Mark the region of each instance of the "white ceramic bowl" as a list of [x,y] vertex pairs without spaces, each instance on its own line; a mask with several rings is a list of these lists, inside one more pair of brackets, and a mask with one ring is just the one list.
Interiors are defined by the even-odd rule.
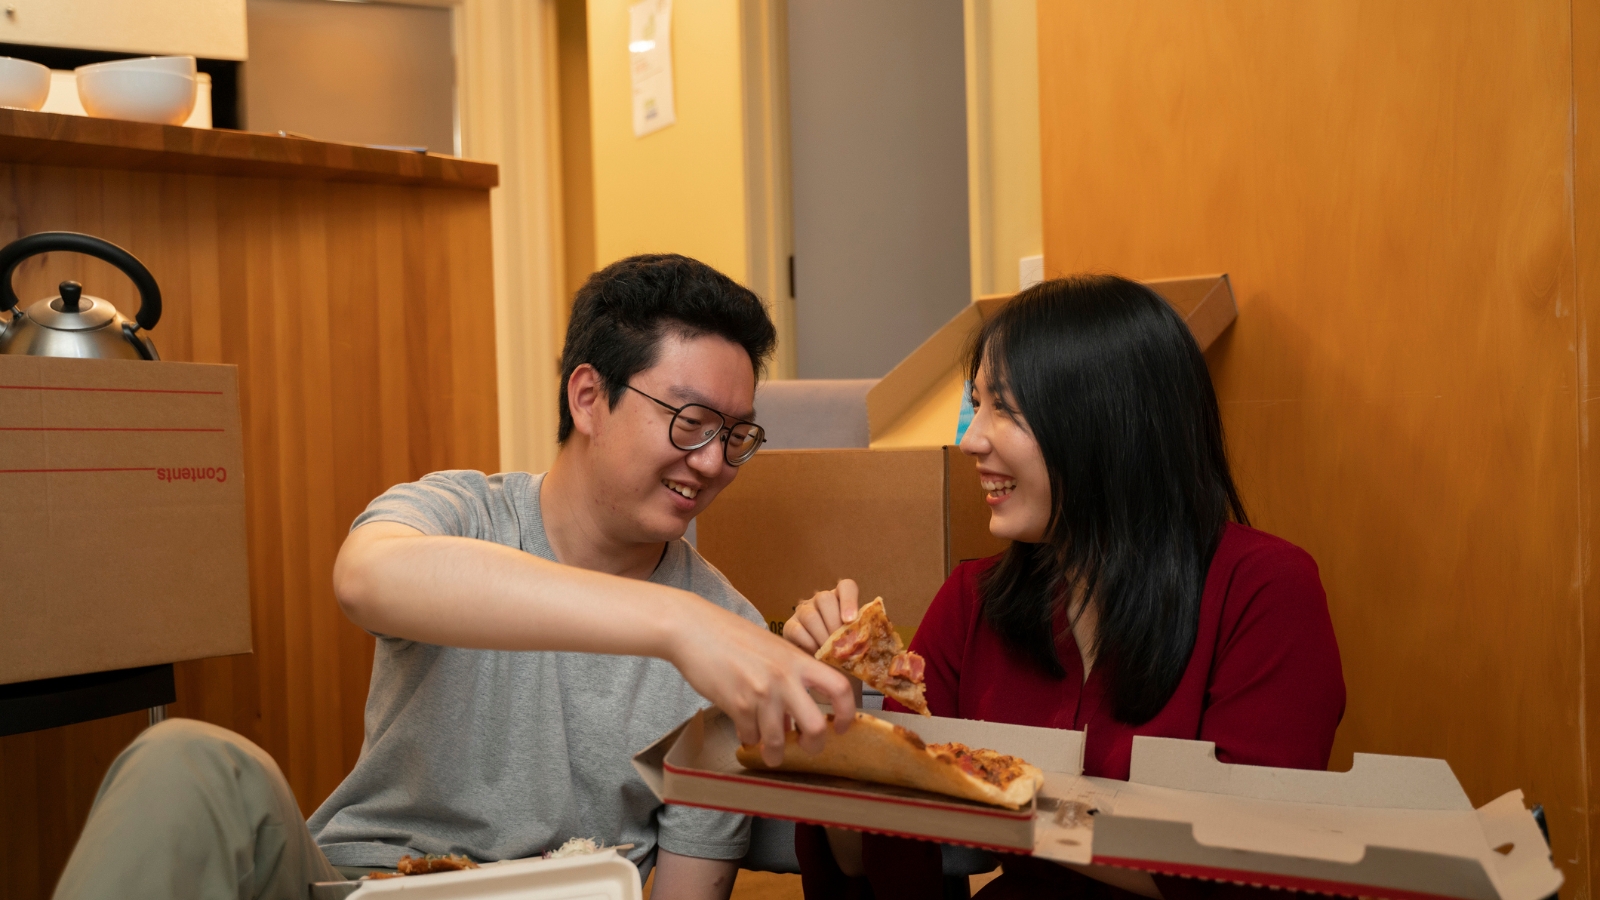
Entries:
[[196,58],[192,56],[153,56],[119,60],[88,65],[77,68],[76,72],[113,70],[134,71],[162,71],[194,77],[196,73]]
[[197,78],[172,72],[117,68],[91,70],[87,67],[76,71],[77,88],[82,105],[89,116],[173,125],[182,125],[188,118],[195,105]]
[[51,77],[48,67],[33,62],[0,56],[0,106],[36,111],[42,108],[49,94]]

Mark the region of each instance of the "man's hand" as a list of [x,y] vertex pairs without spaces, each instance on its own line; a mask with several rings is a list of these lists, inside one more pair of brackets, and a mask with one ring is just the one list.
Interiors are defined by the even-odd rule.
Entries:
[[834,632],[844,625],[855,620],[858,611],[859,589],[852,579],[841,579],[834,590],[817,592],[813,597],[798,604],[795,613],[784,625],[783,637],[807,653],[814,655]]
[[833,703],[836,731],[843,733],[854,720],[854,693],[847,677],[774,635],[727,611],[701,600],[691,615],[674,617],[679,624],[667,657],[698,692],[709,699],[733,719],[741,744],[760,745],[763,760],[774,767],[781,762],[790,719],[798,729],[800,746],[811,754],[821,751],[825,738],[827,719],[807,691],[814,688]]

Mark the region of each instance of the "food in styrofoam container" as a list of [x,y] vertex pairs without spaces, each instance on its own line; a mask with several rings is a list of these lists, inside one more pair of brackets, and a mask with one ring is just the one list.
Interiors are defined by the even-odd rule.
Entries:
[[542,858],[553,859],[596,853],[603,848],[598,842],[591,838],[574,837],[569,839],[556,849],[545,853]]
[[424,876],[312,885],[312,897],[333,896],[335,891],[353,884],[359,885],[357,889],[343,895],[351,900],[365,900],[396,891],[411,891],[410,896],[430,900],[451,900],[486,897],[514,897],[518,900],[642,900],[643,892],[638,868],[611,848],[603,848],[596,852],[558,858],[520,860],[484,864],[478,868],[432,874]]
[[479,868],[478,864],[465,856],[453,854],[430,854],[416,857],[406,854],[399,861],[394,873],[374,873],[363,876],[363,880],[381,879],[403,877]]

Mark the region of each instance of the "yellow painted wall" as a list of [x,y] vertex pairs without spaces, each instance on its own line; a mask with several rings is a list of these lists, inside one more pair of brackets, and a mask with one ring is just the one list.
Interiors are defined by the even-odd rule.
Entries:
[[966,0],[969,169],[973,295],[1012,293],[1018,289],[1018,258],[1042,253],[1041,181],[1036,0]]
[[595,262],[599,267],[634,253],[677,252],[702,260],[743,283],[748,275],[740,5],[738,0],[676,0],[673,7],[672,45],[676,124],[640,138],[633,135],[628,40],[628,4],[622,0],[589,0],[588,33],[594,196]]

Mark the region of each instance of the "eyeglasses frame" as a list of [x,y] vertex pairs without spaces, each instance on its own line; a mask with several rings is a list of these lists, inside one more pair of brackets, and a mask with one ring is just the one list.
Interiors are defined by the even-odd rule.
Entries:
[[[674,448],[686,452],[695,452],[719,438],[722,440],[724,461],[731,467],[738,467],[750,461],[757,451],[753,450],[750,455],[737,462],[733,461],[728,454],[728,442],[731,437],[732,428],[742,424],[751,426],[755,430],[759,440],[756,446],[758,451],[761,444],[766,443],[765,429],[757,423],[732,417],[702,403],[687,403],[679,407],[674,407],[666,402],[644,392],[625,382],[624,387],[635,392],[673,413],[673,418],[669,423],[669,441]],[[673,438],[672,424],[681,413],[690,406],[698,407],[709,411],[719,417],[723,423],[720,429],[693,447],[686,448],[678,445]]]

